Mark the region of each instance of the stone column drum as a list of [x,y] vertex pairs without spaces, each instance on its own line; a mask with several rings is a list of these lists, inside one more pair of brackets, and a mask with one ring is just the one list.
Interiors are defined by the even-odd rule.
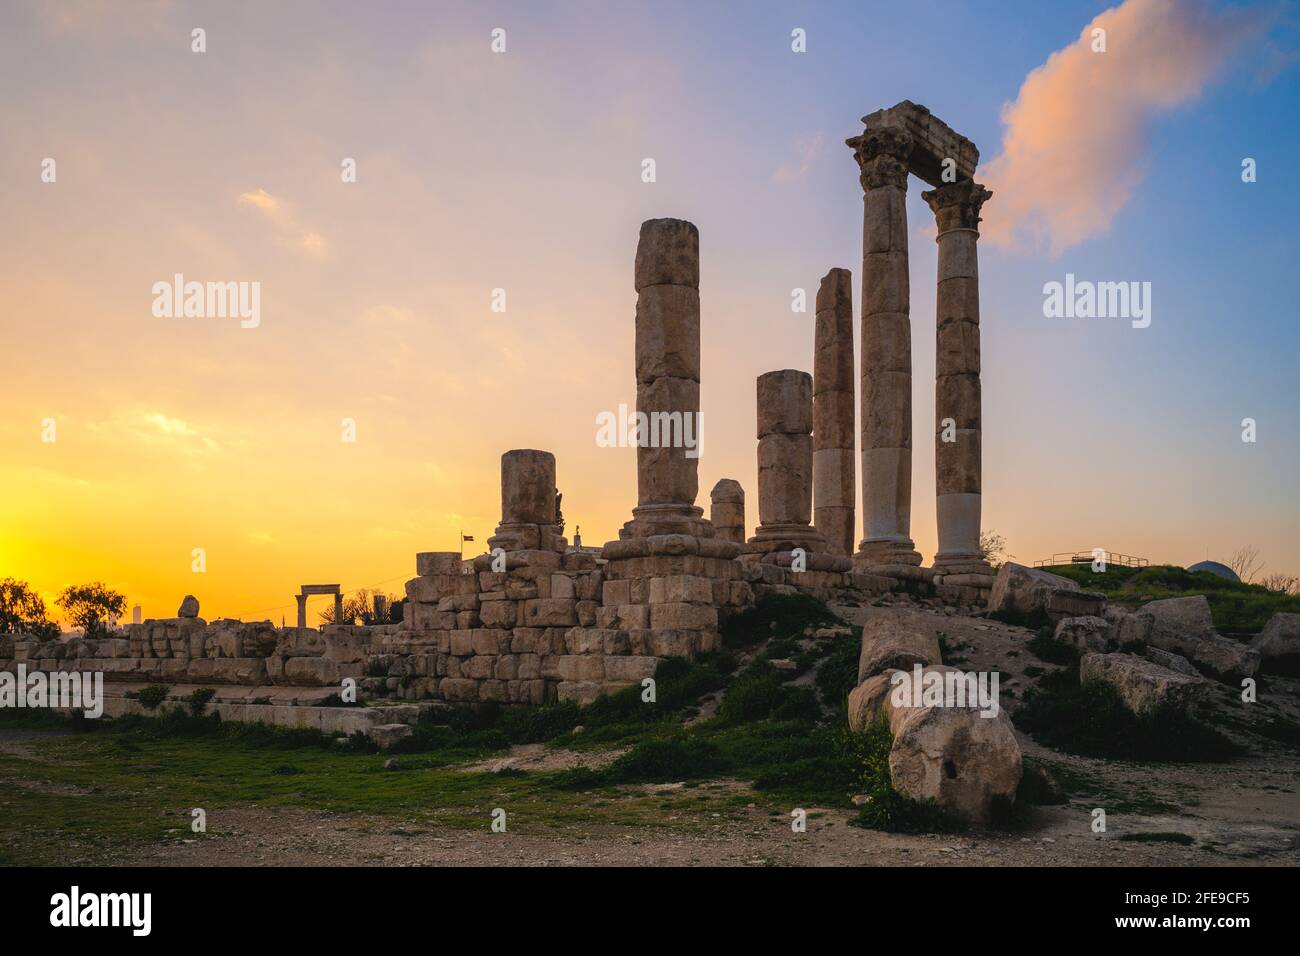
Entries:
[[757,403],[759,526],[747,549],[751,552],[782,551],[797,547],[822,552],[826,551],[826,541],[812,526],[812,377],[806,372],[788,369],[764,373],[757,380]]
[[938,252],[935,461],[939,549],[934,562],[935,571],[944,574],[992,574],[979,549],[981,522],[981,402],[979,300],[977,254],[978,227],[981,206],[993,193],[969,179],[940,186],[921,195],[936,215]]
[[912,384],[906,193],[911,137],[904,129],[884,126],[847,140],[859,165],[864,201],[861,341],[861,440],[864,536],[854,557],[855,565],[865,569],[920,565],[921,557],[910,537]]
[[710,519],[719,538],[741,544],[745,542],[745,497],[743,488],[737,480],[725,478],[719,480],[712,489]]
[[556,531],[556,458],[551,452],[529,449],[514,449],[503,454],[501,460],[501,488],[502,518],[493,537],[487,540],[490,550],[499,547],[506,551],[525,550],[563,550],[563,540]]
[[695,503],[698,491],[698,460],[700,433],[700,360],[699,235],[693,223],[675,219],[654,219],[642,223],[635,261],[635,287],[638,294],[635,327],[637,412],[647,416],[647,434],[638,435],[638,504],[623,534],[638,537],[677,533],[713,536],[713,530]]
[[814,526],[826,538],[828,550],[833,554],[850,555],[854,552],[855,522],[855,436],[853,326],[851,291],[852,282],[850,270],[835,267],[822,278],[816,299],[814,373],[813,378],[813,470]]

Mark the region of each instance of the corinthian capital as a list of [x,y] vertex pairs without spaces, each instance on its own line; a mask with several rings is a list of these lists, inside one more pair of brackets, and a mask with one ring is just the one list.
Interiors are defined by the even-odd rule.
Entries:
[[912,137],[903,129],[895,127],[881,127],[846,140],[846,144],[852,149],[860,168],[860,181],[865,192],[883,186],[892,186],[905,189],[909,170],[908,161],[913,145]]
[[943,233],[953,229],[977,229],[980,218],[981,205],[992,196],[992,192],[971,179],[946,184],[922,193],[922,197],[934,212],[939,233]]

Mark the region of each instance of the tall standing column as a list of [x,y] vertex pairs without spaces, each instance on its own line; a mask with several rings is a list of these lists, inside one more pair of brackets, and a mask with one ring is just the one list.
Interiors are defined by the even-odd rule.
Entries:
[[944,184],[922,195],[936,216],[938,252],[935,460],[939,549],[933,567],[942,574],[988,574],[992,571],[980,552],[981,508],[981,399],[979,305],[977,245],[981,206],[993,193],[971,180]]
[[863,569],[920,565],[921,559],[910,536],[911,468],[911,352],[906,187],[912,138],[899,127],[879,127],[847,141],[859,165],[864,199],[861,342],[861,440],[864,535],[853,561]]
[[850,555],[854,552],[855,520],[855,451],[854,368],[851,287],[851,272],[835,267],[821,281],[816,300],[814,372],[813,381],[813,482],[815,527],[827,540],[827,548],[833,554]]
[[654,219],[642,224],[635,262],[635,287],[638,294],[635,330],[637,413],[642,428],[638,437],[638,504],[624,533],[636,537],[676,533],[712,536],[712,526],[703,519],[703,510],[694,504],[698,490],[698,459],[701,435],[700,406],[700,351],[699,234],[693,223],[675,219]]

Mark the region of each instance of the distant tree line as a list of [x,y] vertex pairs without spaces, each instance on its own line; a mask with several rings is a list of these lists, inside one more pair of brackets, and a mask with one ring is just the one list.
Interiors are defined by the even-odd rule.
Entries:
[[[64,609],[66,619],[73,625],[82,629],[87,637],[100,637],[109,633],[109,622],[115,617],[120,617],[126,610],[126,597],[97,581],[88,584],[68,586],[54,602]],[[39,638],[50,639],[59,637],[60,627],[49,618],[44,600],[27,582],[8,577],[0,581],[0,633],[26,633]]]

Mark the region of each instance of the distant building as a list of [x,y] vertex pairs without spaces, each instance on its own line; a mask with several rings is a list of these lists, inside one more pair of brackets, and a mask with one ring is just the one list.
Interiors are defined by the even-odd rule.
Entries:
[[1207,572],[1228,580],[1235,581],[1240,581],[1239,577],[1230,567],[1218,562],[1208,560],[1192,565],[1186,569],[1193,572],[1200,571]]

